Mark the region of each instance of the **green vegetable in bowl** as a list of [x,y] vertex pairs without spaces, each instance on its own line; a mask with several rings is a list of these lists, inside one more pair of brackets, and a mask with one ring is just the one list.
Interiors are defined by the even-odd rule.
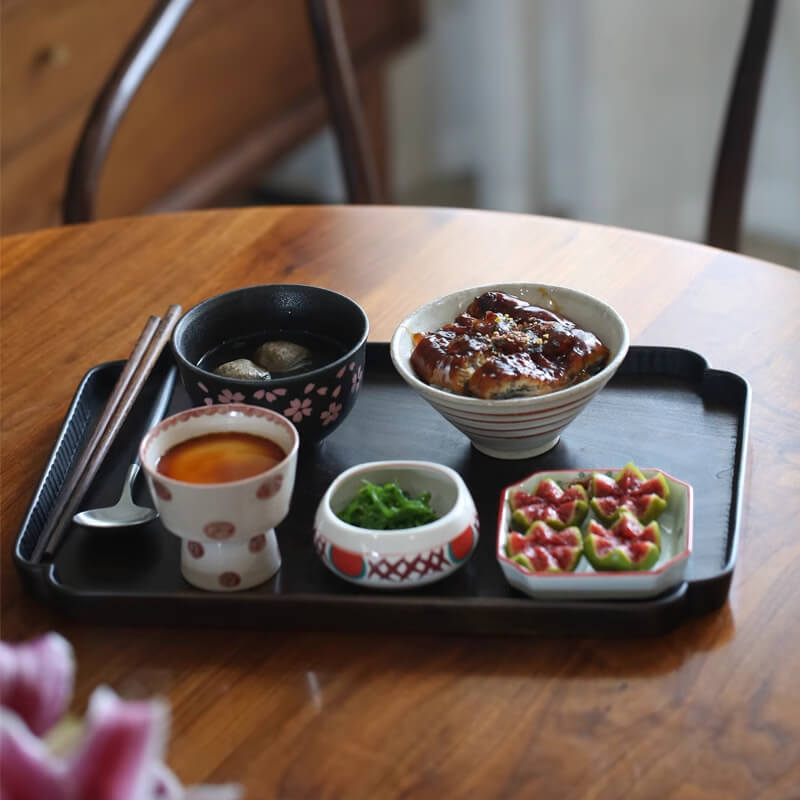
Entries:
[[430,506],[431,494],[425,491],[416,498],[411,497],[401,489],[397,483],[390,482],[380,486],[364,480],[363,485],[345,508],[337,516],[344,521],[362,528],[381,530],[400,529],[413,527],[431,522],[438,518]]

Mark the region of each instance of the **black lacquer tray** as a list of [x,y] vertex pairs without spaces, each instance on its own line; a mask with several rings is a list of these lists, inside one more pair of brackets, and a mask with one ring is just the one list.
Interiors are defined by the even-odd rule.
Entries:
[[[688,618],[720,608],[727,597],[736,558],[749,410],[749,384],[737,374],[711,369],[700,355],[681,349],[633,346],[614,379],[565,431],[559,444],[543,456],[521,461],[501,461],[482,455],[401,380],[391,364],[387,343],[369,343],[363,388],[355,408],[338,430],[320,444],[301,450],[291,513],[277,531],[284,564],[277,575],[262,587],[238,593],[208,593],[192,588],[179,574],[179,541],[156,521],[144,527],[105,532],[72,526],[52,563],[33,564],[29,559],[57,494],[120,371],[121,361],[95,366],[82,380],[15,544],[15,561],[27,585],[45,603],[77,619],[108,624],[223,626],[289,629],[403,631],[592,636],[632,636],[663,633]],[[612,601],[542,601],[523,596],[506,583],[494,555],[499,490],[534,471],[621,465],[631,460],[643,467],[658,467],[692,484],[695,492],[694,546],[684,583],[653,599]],[[346,468],[360,462],[385,459],[429,459],[452,466],[464,476],[479,509],[482,539],[470,562],[448,578],[423,588],[387,593],[350,585],[329,572],[317,558],[312,545],[312,523],[317,503],[333,477]],[[118,497],[125,472],[133,457],[162,375],[155,373],[133,410],[84,502],[86,508],[112,504]],[[182,387],[175,389],[171,412],[190,405]],[[137,501],[150,504],[143,481],[139,481]],[[166,353],[157,373],[169,367]]]

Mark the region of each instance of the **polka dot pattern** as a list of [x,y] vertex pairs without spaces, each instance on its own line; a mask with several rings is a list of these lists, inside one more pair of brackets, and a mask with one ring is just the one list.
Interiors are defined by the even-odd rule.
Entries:
[[161,499],[168,502],[172,500],[172,495],[169,489],[161,482],[153,479],[153,488],[157,496]]
[[232,523],[223,521],[213,521],[205,525],[203,529],[204,534],[209,538],[218,541],[229,539],[235,534],[235,527]]
[[259,499],[268,499],[276,495],[280,490],[283,484],[283,475],[279,474],[270,477],[260,484],[256,494]]
[[205,553],[205,549],[201,543],[196,541],[187,541],[187,549],[189,553],[193,558],[198,559],[202,558]]
[[250,539],[248,546],[249,551],[252,553],[256,553],[260,552],[264,550],[266,546],[266,534],[260,534]]
[[237,573],[232,571],[228,571],[221,574],[218,579],[220,584],[223,588],[234,588],[241,583],[241,576]]

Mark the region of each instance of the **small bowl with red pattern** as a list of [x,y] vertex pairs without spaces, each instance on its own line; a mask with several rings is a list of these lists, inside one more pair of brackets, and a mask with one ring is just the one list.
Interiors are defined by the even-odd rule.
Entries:
[[[274,528],[287,516],[294,487],[299,438],[296,428],[282,415],[263,408],[239,404],[194,407],[162,420],[145,435],[140,447],[140,459],[156,508],[165,527],[181,539],[181,571],[184,578],[195,587],[212,591],[234,591],[248,589],[267,581],[280,568],[281,560]],[[167,459],[182,458],[173,469],[166,470]]]
[[[333,573],[347,581],[367,588],[392,590],[413,588],[435,582],[453,573],[467,561],[477,546],[479,535],[479,521],[474,501],[461,476],[451,468],[437,463],[421,461],[381,461],[360,464],[341,473],[329,487],[318,506],[314,526],[314,547],[321,560]],[[383,530],[359,527],[338,517],[366,482],[379,486],[396,483],[411,498],[430,493],[430,507],[436,516],[434,521],[406,528]]]
[[500,501],[495,555],[506,579],[517,590],[538,599],[620,599],[654,597],[682,583],[692,550],[693,528],[693,493],[691,485],[657,469],[638,469],[631,463],[620,469],[539,471],[502,490]]

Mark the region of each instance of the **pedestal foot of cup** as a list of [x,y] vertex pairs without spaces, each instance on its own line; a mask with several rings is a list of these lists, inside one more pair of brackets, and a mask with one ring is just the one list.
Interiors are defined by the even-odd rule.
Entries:
[[281,557],[274,528],[244,541],[226,542],[181,540],[181,572],[186,581],[198,588],[210,591],[237,591],[252,588],[269,580],[281,566]]

